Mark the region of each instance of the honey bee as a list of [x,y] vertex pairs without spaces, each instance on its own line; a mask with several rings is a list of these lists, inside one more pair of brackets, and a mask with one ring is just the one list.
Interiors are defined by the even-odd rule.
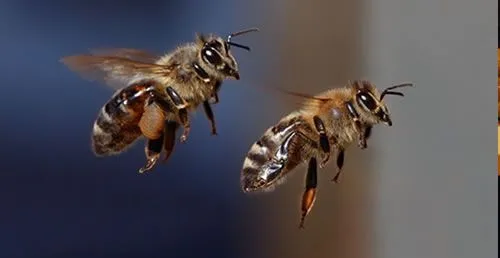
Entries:
[[213,34],[205,35],[197,33],[195,42],[183,44],[170,53],[159,57],[142,50],[121,48],[94,51],[87,55],[75,55],[62,58],[61,62],[85,78],[100,81],[117,90],[109,101],[102,107],[93,125],[92,138],[92,149],[96,156],[116,155],[124,151],[143,135],[146,139],[145,153],[146,163],[139,171],[139,174],[152,169],[160,158],[162,151],[165,153],[164,162],[169,158],[174,148],[177,128],[182,127],[183,131],[180,137],[181,144],[187,141],[190,131],[190,122],[188,115],[202,104],[211,127],[211,135],[218,135],[211,105],[219,102],[218,92],[224,79],[240,79],[238,65],[230,50],[232,46],[250,51],[250,47],[233,42],[231,38],[258,30],[256,27],[229,34],[226,39]]
[[245,158],[241,173],[241,185],[243,192],[271,191],[278,185],[284,182],[285,177],[301,163],[309,163],[305,180],[305,190],[302,197],[300,228],[304,227],[305,218],[311,210],[316,199],[317,173],[318,165],[321,169],[328,163],[331,154],[335,151],[337,170],[333,181],[338,182],[344,162],[344,153],[347,147],[355,141],[361,149],[365,149],[373,126],[380,123],[392,126],[389,110],[383,100],[385,96],[391,95],[405,96],[401,93],[393,90],[403,87],[414,86],[410,83],[405,83],[386,88],[380,94],[373,84],[364,80],[349,81],[347,86],[326,91],[316,96],[290,92],[289,93],[307,98],[303,106],[299,109],[282,118],[276,125],[267,129],[263,136],[252,145]]

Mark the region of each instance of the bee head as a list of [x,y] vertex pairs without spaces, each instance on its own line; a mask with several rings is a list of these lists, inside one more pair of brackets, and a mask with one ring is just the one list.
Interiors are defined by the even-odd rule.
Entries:
[[212,35],[207,36],[203,35],[197,35],[198,42],[201,46],[201,50],[199,54],[201,59],[206,66],[218,76],[215,77],[230,77],[239,80],[240,77],[237,63],[230,51],[231,46],[242,48],[250,52],[250,48],[247,46],[232,42],[232,38],[249,32],[258,31],[258,28],[254,28],[232,33],[226,37],[227,39]]
[[380,94],[377,90],[374,85],[367,81],[354,81],[352,84],[356,92],[355,98],[357,106],[361,107],[361,112],[366,120],[374,124],[381,122],[389,126],[392,126],[392,122],[389,111],[386,105],[383,101],[383,98],[388,95],[393,95],[404,96],[404,94],[400,92],[393,91],[394,89],[404,87],[410,87],[414,85],[410,83],[405,83],[392,86],[385,89]]

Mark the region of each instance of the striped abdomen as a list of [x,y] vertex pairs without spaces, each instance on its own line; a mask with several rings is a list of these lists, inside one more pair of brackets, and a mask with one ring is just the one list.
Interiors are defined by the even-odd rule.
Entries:
[[149,93],[152,89],[152,86],[142,85],[133,85],[118,91],[114,94],[110,101],[108,101],[100,111],[93,127],[92,140],[92,147],[95,154],[100,156],[117,154],[121,152],[135,141],[142,134],[138,124],[144,111],[145,103],[149,97]]
[[304,136],[303,132],[309,132],[313,129],[306,123],[298,113],[292,113],[281,120],[278,124],[273,127],[269,128],[259,140],[253,144],[245,159],[241,174],[241,185],[244,192],[248,192],[258,190],[272,190],[273,187],[281,183],[284,176],[302,162],[309,159],[317,148],[317,144]]

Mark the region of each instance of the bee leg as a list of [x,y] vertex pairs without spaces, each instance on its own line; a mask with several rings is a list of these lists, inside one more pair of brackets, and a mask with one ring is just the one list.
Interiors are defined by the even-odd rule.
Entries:
[[183,143],[185,143],[189,135],[190,131],[190,122],[188,116],[187,109],[184,108],[179,110],[179,116],[181,123],[183,127],[183,132],[180,138],[180,142]]
[[353,121],[357,131],[359,132],[358,145],[361,149],[365,149],[367,146],[365,136],[365,131],[359,118],[359,114],[358,113],[351,102],[348,102],[345,104]]
[[372,126],[365,126],[363,131],[362,138],[361,140],[360,138],[360,143],[358,144],[362,149],[367,148],[367,140],[371,135]]
[[152,169],[160,158],[160,156],[164,139],[164,134],[161,134],[160,138],[156,139],[148,139],[145,148],[145,152],[147,160],[146,164],[139,170],[139,173],[143,173]]
[[144,136],[148,139],[152,139],[152,140],[160,138],[162,135],[164,130],[165,112],[155,101],[146,106],[140,120],[138,124],[141,131]]
[[210,105],[211,104],[218,104],[219,102],[219,100],[218,93],[214,93],[212,96]]
[[208,118],[210,122],[211,128],[211,134],[213,135],[217,135],[217,133],[215,121],[214,115],[211,107],[209,102],[204,100],[203,105],[205,113]]
[[339,181],[339,177],[342,171],[342,170],[344,163],[344,151],[343,149],[339,149],[339,151],[337,155],[337,162],[336,160],[337,166],[337,172],[335,176],[332,180],[333,181],[336,183],[340,182]]
[[181,123],[183,127],[183,132],[180,138],[180,142],[182,143],[186,142],[187,139],[189,135],[190,129],[190,122],[188,117],[187,108],[187,104],[183,98],[171,87],[166,87],[166,91],[178,111],[178,116]]
[[313,118],[315,126],[316,129],[320,136],[319,141],[320,147],[324,155],[324,156],[321,163],[320,162],[320,167],[323,168],[326,164],[328,161],[330,157],[330,150],[331,150],[329,141],[328,137],[326,133],[325,127],[323,122],[318,116],[314,116]]
[[312,208],[316,198],[317,176],[317,163],[316,158],[312,157],[309,161],[308,170],[306,177],[305,186],[305,190],[303,194],[302,203],[302,214],[299,226],[299,228],[304,228],[304,224],[306,216],[308,215]]
[[166,121],[164,137],[164,142],[163,147],[165,151],[165,156],[162,162],[166,162],[170,156],[173,150],[175,143],[175,139],[176,131],[179,126],[178,122],[172,121]]
[[215,104],[219,103],[219,98],[218,93],[221,87],[221,83],[217,83],[215,86],[213,91],[211,104]]

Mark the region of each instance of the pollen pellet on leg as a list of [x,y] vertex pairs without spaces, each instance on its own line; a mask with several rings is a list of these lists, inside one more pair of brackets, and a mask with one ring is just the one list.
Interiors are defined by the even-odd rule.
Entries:
[[140,127],[142,132],[146,138],[151,139],[158,139],[162,135],[165,123],[165,113],[158,105],[154,104],[149,105],[146,107],[139,123],[139,127]]

